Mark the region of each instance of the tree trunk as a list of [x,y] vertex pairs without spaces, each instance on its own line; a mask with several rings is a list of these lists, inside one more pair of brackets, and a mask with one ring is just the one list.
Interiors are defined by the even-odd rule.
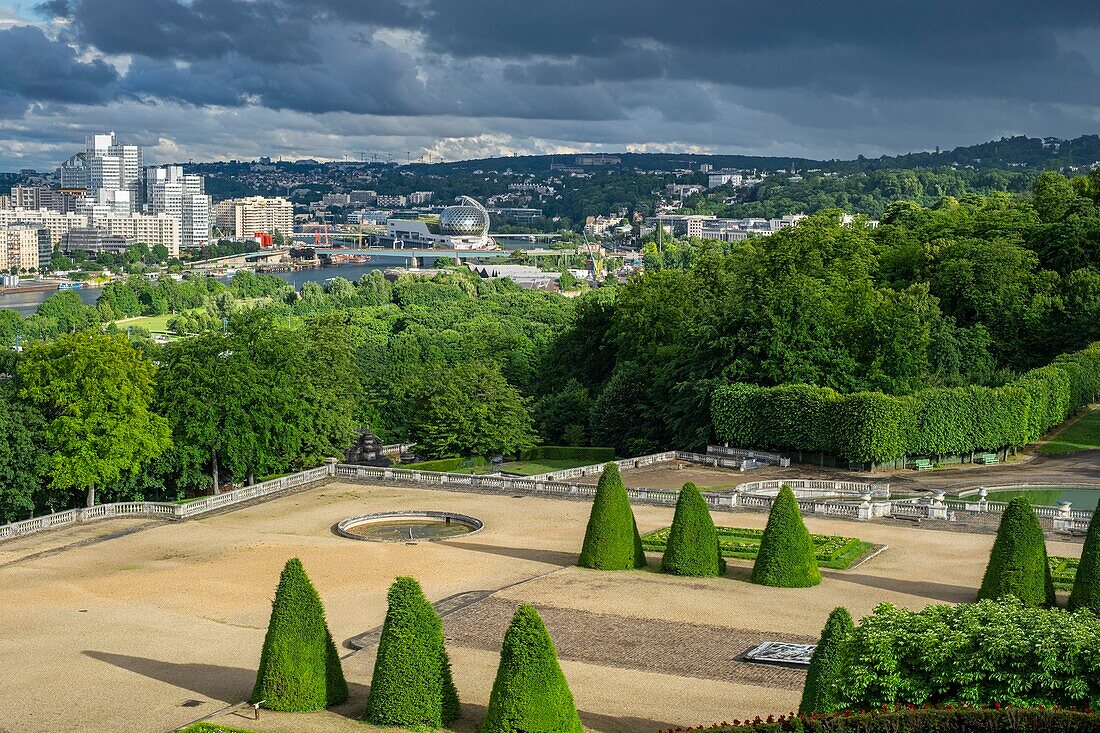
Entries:
[[255,484],[254,472],[250,469],[247,475],[247,483],[250,487]]
[[217,496],[220,492],[219,481],[219,475],[217,455],[215,449],[211,449],[213,489],[213,494]]
[[87,507],[90,508],[95,505],[95,491],[94,487],[89,486],[87,490]]

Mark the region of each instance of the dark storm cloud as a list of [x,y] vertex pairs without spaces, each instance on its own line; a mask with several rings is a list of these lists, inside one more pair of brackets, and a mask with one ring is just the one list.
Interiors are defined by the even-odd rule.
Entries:
[[[501,136],[571,145],[644,143],[707,146],[717,149],[884,153],[971,142],[1014,133],[1073,135],[1094,132],[1100,120],[1100,0],[1000,0],[996,5],[976,0],[850,0],[832,4],[814,0],[696,0],[690,4],[666,0],[127,0],[50,0],[38,6],[40,14],[62,20],[43,31],[27,25],[0,34],[0,61],[6,69],[38,67],[0,79],[0,115],[16,116],[34,102],[48,102],[206,108],[363,116],[360,127],[402,126],[413,117],[425,137],[452,128],[466,136]],[[94,57],[106,53],[120,71]]]
[[10,100],[0,108],[10,110],[26,107],[26,101],[53,101],[87,103],[101,102],[111,97],[111,86],[117,79],[117,74],[112,67],[101,61],[84,62],[79,60],[74,50],[65,45],[52,42],[39,28],[30,26],[16,26],[0,32],[0,68],[5,70],[0,76],[0,93],[6,93]]

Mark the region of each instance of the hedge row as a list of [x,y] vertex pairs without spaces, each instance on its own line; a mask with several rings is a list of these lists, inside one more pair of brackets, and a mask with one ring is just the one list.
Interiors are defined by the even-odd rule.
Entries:
[[1054,709],[1029,709],[1005,707],[988,709],[962,708],[909,708],[853,714],[840,714],[828,716],[769,716],[765,719],[717,725],[707,729],[715,733],[1000,733],[1100,733],[1100,716],[1089,711]]
[[847,643],[836,692],[839,709],[870,710],[899,705],[966,705],[989,707],[997,703],[1022,707],[1100,707],[1100,618],[1088,610],[1072,612],[1054,608],[1023,607],[1016,597],[954,606],[936,604],[916,612],[881,603],[871,615],[863,618]]
[[615,460],[615,449],[608,447],[543,446],[539,446],[523,451],[520,455],[520,460],[525,461],[550,460],[582,460],[592,464],[604,463]]
[[1005,386],[993,388],[976,386],[924,390],[905,397],[873,392],[842,394],[831,389],[802,384],[762,387],[740,383],[717,388],[712,399],[712,417],[717,440],[735,445],[826,453],[856,462],[893,460],[908,455],[957,455],[1023,445],[1035,441],[1050,428],[1064,421],[1070,412],[1100,397],[1100,342],[1081,351],[1059,356],[1050,365],[1029,371]]

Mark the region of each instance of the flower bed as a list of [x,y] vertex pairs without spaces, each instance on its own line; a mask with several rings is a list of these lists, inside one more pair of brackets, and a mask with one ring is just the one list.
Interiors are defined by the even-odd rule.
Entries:
[[1071,558],[1051,556],[1048,560],[1051,572],[1054,587],[1059,590],[1063,590],[1067,591],[1071,590],[1074,582],[1079,562],[1079,558]]
[[[847,569],[875,546],[870,543],[864,542],[856,538],[826,535],[811,535],[815,548],[815,553],[819,566],[834,569]],[[717,529],[722,555],[727,558],[756,559],[763,530],[719,526]],[[664,528],[645,534],[642,539],[644,549],[653,552],[664,552],[670,528]]]

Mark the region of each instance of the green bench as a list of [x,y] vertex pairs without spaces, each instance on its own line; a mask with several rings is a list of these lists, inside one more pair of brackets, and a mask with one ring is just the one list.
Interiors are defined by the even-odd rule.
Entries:
[[982,453],[978,455],[978,462],[985,465],[993,465],[999,463],[999,459],[996,453]]
[[933,464],[930,459],[922,458],[918,458],[913,460],[913,467],[918,471],[929,470],[933,470]]

